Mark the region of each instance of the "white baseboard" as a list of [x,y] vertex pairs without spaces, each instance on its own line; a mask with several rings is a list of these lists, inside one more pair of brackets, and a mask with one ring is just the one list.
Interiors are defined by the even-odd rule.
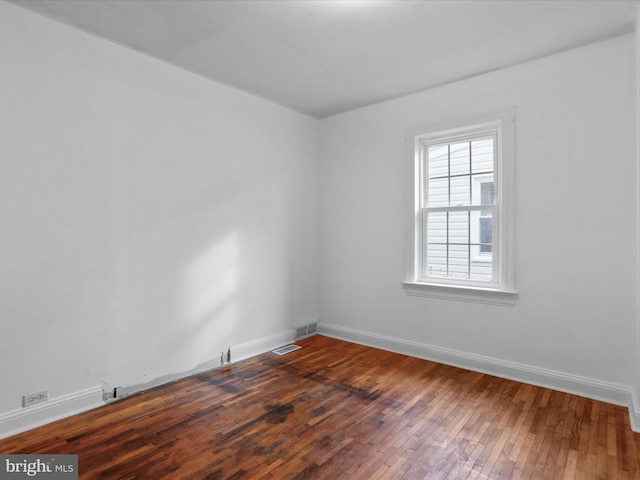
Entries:
[[0,438],[5,438],[31,429],[40,426],[104,405],[102,398],[103,393],[100,385],[88,389],[53,398],[49,401],[32,406],[13,410],[0,415]]
[[[117,400],[146,390],[177,381],[184,378],[222,367],[219,356],[212,359],[189,370],[165,375],[144,384],[130,385],[117,388],[117,396],[115,399],[109,398],[104,399],[107,401]],[[278,333],[242,344],[230,347],[231,351],[231,361],[234,363],[272,350],[292,342],[294,337],[293,329]],[[221,353],[226,357],[226,352]]]
[[638,401],[638,396],[635,390],[632,393],[632,399],[630,403],[629,408],[630,421],[631,429],[635,432],[640,432],[640,404]]
[[294,341],[294,331],[292,329],[259,339],[235,346],[231,348],[232,360],[234,362],[246,359],[270,351]]
[[[4,438],[104,405],[102,386],[98,386],[52,399],[44,403],[38,404],[31,407],[17,409],[0,415],[0,439]],[[293,342],[294,336],[293,330],[288,330],[273,335],[235,346],[231,346],[232,361],[237,362],[264,353]],[[120,395],[126,396],[140,391],[177,380],[181,378],[215,368],[214,363],[219,359],[215,359],[210,362],[184,374],[169,375],[148,384],[128,387],[122,387],[118,389]]]
[[581,396],[629,408],[631,428],[636,432],[640,432],[640,408],[634,391],[631,387],[566,373],[449,349],[366,332],[325,323],[319,323],[319,334],[377,348],[491,375]]
[[[325,323],[318,323],[319,333],[323,335],[453,366],[569,393],[614,404],[629,407],[631,429],[636,432],[640,432],[640,404],[634,390],[625,386],[584,377],[468,353],[371,333]],[[4,438],[104,405],[102,388],[98,386],[52,399],[47,402],[30,407],[13,410],[0,415],[0,439]],[[272,350],[294,341],[293,330],[279,333],[232,347],[232,361],[237,362]]]

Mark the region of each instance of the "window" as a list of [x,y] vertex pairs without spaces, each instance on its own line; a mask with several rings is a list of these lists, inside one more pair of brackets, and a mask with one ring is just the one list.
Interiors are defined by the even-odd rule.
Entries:
[[411,211],[411,247],[408,279],[404,284],[414,289],[434,287],[441,293],[444,287],[455,287],[457,292],[467,289],[475,294],[485,291],[514,294],[513,257],[514,160],[513,150],[513,110],[468,125],[411,135],[412,145],[411,153],[414,193]]

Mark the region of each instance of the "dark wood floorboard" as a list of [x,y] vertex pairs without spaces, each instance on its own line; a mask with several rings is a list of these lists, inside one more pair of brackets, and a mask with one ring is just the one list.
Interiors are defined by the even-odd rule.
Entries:
[[626,408],[324,337],[318,335],[298,342],[303,348],[280,357],[270,353],[165,385],[63,420],[0,441],[0,453],[78,453],[81,479],[180,479],[201,480],[246,479],[438,479],[461,480],[484,479],[640,479],[640,434],[631,432]]

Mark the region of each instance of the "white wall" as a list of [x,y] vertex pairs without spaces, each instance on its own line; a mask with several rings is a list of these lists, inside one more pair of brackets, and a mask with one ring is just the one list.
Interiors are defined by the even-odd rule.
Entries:
[[[0,322],[0,421],[16,418],[22,394],[48,388],[53,399],[63,399],[89,388],[137,385],[214,362],[224,348],[279,338],[294,324],[318,320],[318,290],[324,331],[433,354],[452,363],[513,366],[507,373],[530,371],[591,383],[600,394],[631,388],[635,380],[635,205],[634,37],[622,37],[320,121],[320,169],[318,173],[316,121],[0,2]],[[519,299],[513,308],[406,296],[400,285],[404,277],[407,180],[405,133],[418,127],[506,109],[513,104],[517,110],[517,277]]]
[[49,20],[0,1],[0,222],[0,317],[2,324],[0,356],[0,415],[20,409],[22,394],[48,388],[54,400],[94,386],[130,386],[186,371],[219,358],[226,348],[289,334],[291,325],[317,320],[317,121]]
[[[321,122],[321,331],[412,351],[467,366],[494,370],[511,376],[571,388],[589,383],[594,394],[620,402],[634,384],[635,338],[634,299],[635,218],[634,35],[628,35],[326,119]],[[516,109],[516,201],[516,272],[519,297],[514,308],[407,296],[400,285],[405,273],[405,224],[408,188],[406,132],[425,126],[506,110],[513,105]]]

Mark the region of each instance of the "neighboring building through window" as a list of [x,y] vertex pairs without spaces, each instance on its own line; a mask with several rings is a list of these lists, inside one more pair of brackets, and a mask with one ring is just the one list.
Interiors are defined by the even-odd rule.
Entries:
[[513,261],[513,111],[469,125],[413,135],[413,165],[415,193],[413,205],[413,223],[411,262],[408,284],[464,287],[512,292],[514,288]]
[[[480,253],[481,254],[492,254],[492,224],[492,210],[481,210],[479,220]],[[488,181],[481,181],[479,185],[480,187],[480,201],[481,205],[493,205],[494,197],[494,185],[492,180]]]

